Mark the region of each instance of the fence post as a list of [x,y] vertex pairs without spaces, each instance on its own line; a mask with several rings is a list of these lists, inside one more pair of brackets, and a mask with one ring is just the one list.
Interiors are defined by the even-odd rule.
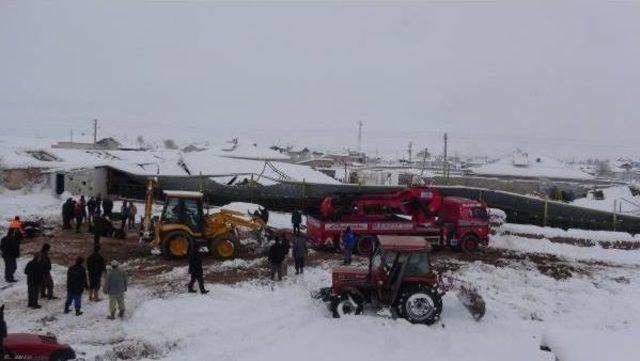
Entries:
[[617,200],[614,199],[613,208],[613,231],[616,231],[617,217]]
[[547,226],[548,208],[548,197],[545,197],[544,206],[543,223],[543,227],[545,227]]

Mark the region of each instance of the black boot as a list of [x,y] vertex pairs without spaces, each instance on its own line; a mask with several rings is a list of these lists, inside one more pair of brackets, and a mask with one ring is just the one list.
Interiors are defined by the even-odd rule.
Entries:
[[80,309],[76,309],[75,315],[78,316],[82,315],[83,313]]
[[203,289],[200,290],[201,294],[204,294],[202,295],[209,293],[209,290]]

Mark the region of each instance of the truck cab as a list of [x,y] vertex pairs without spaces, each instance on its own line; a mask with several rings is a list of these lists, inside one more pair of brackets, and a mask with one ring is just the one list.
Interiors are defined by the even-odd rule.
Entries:
[[473,252],[477,250],[480,245],[488,245],[490,230],[488,208],[484,202],[458,197],[444,197],[440,208],[438,212],[438,222],[444,226],[446,230],[446,236],[449,244],[466,252]]

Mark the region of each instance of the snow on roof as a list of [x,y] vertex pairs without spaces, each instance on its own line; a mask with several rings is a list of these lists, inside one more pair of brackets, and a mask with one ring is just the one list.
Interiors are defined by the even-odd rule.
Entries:
[[227,144],[220,146],[216,149],[216,147],[211,148],[214,153],[220,156],[232,158],[238,158],[260,160],[287,160],[291,159],[287,155],[271,149],[267,147],[261,147],[254,143],[249,143],[239,142],[233,145]]
[[184,191],[170,190],[166,190],[162,192],[167,196],[172,197],[193,198],[202,198],[204,193],[192,191]]
[[593,179],[593,176],[559,161],[551,158],[528,154],[528,161],[525,166],[521,161],[514,164],[514,159],[511,155],[500,159],[495,162],[471,168],[475,173],[481,175],[497,175],[523,177],[542,177],[572,179]]
[[[0,142],[0,167],[7,169],[26,168],[40,168],[53,170],[62,169],[109,167],[137,175],[158,175],[179,176],[203,174],[209,176],[232,176],[238,174],[253,175],[255,179],[264,177],[263,182],[269,179],[273,181],[300,181],[336,184],[336,180],[307,166],[273,161],[268,164],[263,159],[271,158],[272,152],[278,155],[280,153],[253,146],[245,147],[240,145],[232,151],[227,152],[215,147],[199,152],[183,153],[178,150],[161,149],[144,151],[67,149],[51,148],[54,141],[41,140],[33,138],[11,138],[1,137]],[[43,152],[51,156],[41,157]],[[248,159],[249,155],[258,159]]]

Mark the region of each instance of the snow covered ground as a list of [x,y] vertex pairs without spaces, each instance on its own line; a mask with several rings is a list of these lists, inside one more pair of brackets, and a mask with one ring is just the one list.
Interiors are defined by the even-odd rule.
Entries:
[[[188,271],[184,265],[150,275],[154,280],[132,278],[132,285],[127,295],[127,315],[124,320],[106,321],[106,302],[92,303],[85,300],[83,316],[62,314],[63,300],[43,301],[41,310],[27,310],[25,277],[21,272],[28,259],[20,259],[17,285],[0,284],[0,300],[7,305],[7,320],[11,332],[53,332],[63,342],[70,343],[85,360],[300,360],[426,360],[553,360],[556,354],[561,361],[606,360],[636,360],[640,346],[635,340],[640,334],[640,251],[582,247],[551,242],[548,238],[564,236],[601,240],[637,240],[622,233],[577,231],[505,224],[502,231],[543,235],[541,239],[499,234],[493,237],[490,250],[499,256],[497,263],[454,256],[450,261],[458,266],[451,274],[476,286],[487,302],[487,313],[481,322],[474,321],[452,293],[445,295],[442,319],[431,327],[415,325],[367,310],[365,315],[333,320],[323,303],[310,297],[311,292],[330,284],[330,268],[338,262],[328,260],[306,270],[304,276],[295,276],[290,268],[288,278],[279,283],[257,278],[249,279],[236,284],[209,283],[210,294],[204,296],[183,293]],[[0,202],[0,217],[7,220],[12,214],[58,216],[60,200],[49,194],[5,193]],[[206,271],[223,274],[238,269],[267,266],[263,258],[218,262],[206,267]],[[571,270],[569,277],[555,278],[540,271],[541,264],[529,256],[546,256]],[[67,267],[54,265],[54,275],[58,296],[62,296]],[[271,212],[271,221],[278,227],[289,227],[290,215]],[[245,213],[255,205],[234,203],[226,207]],[[541,345],[549,346],[554,353],[539,350]],[[137,263],[133,261],[124,266],[133,271]]]

